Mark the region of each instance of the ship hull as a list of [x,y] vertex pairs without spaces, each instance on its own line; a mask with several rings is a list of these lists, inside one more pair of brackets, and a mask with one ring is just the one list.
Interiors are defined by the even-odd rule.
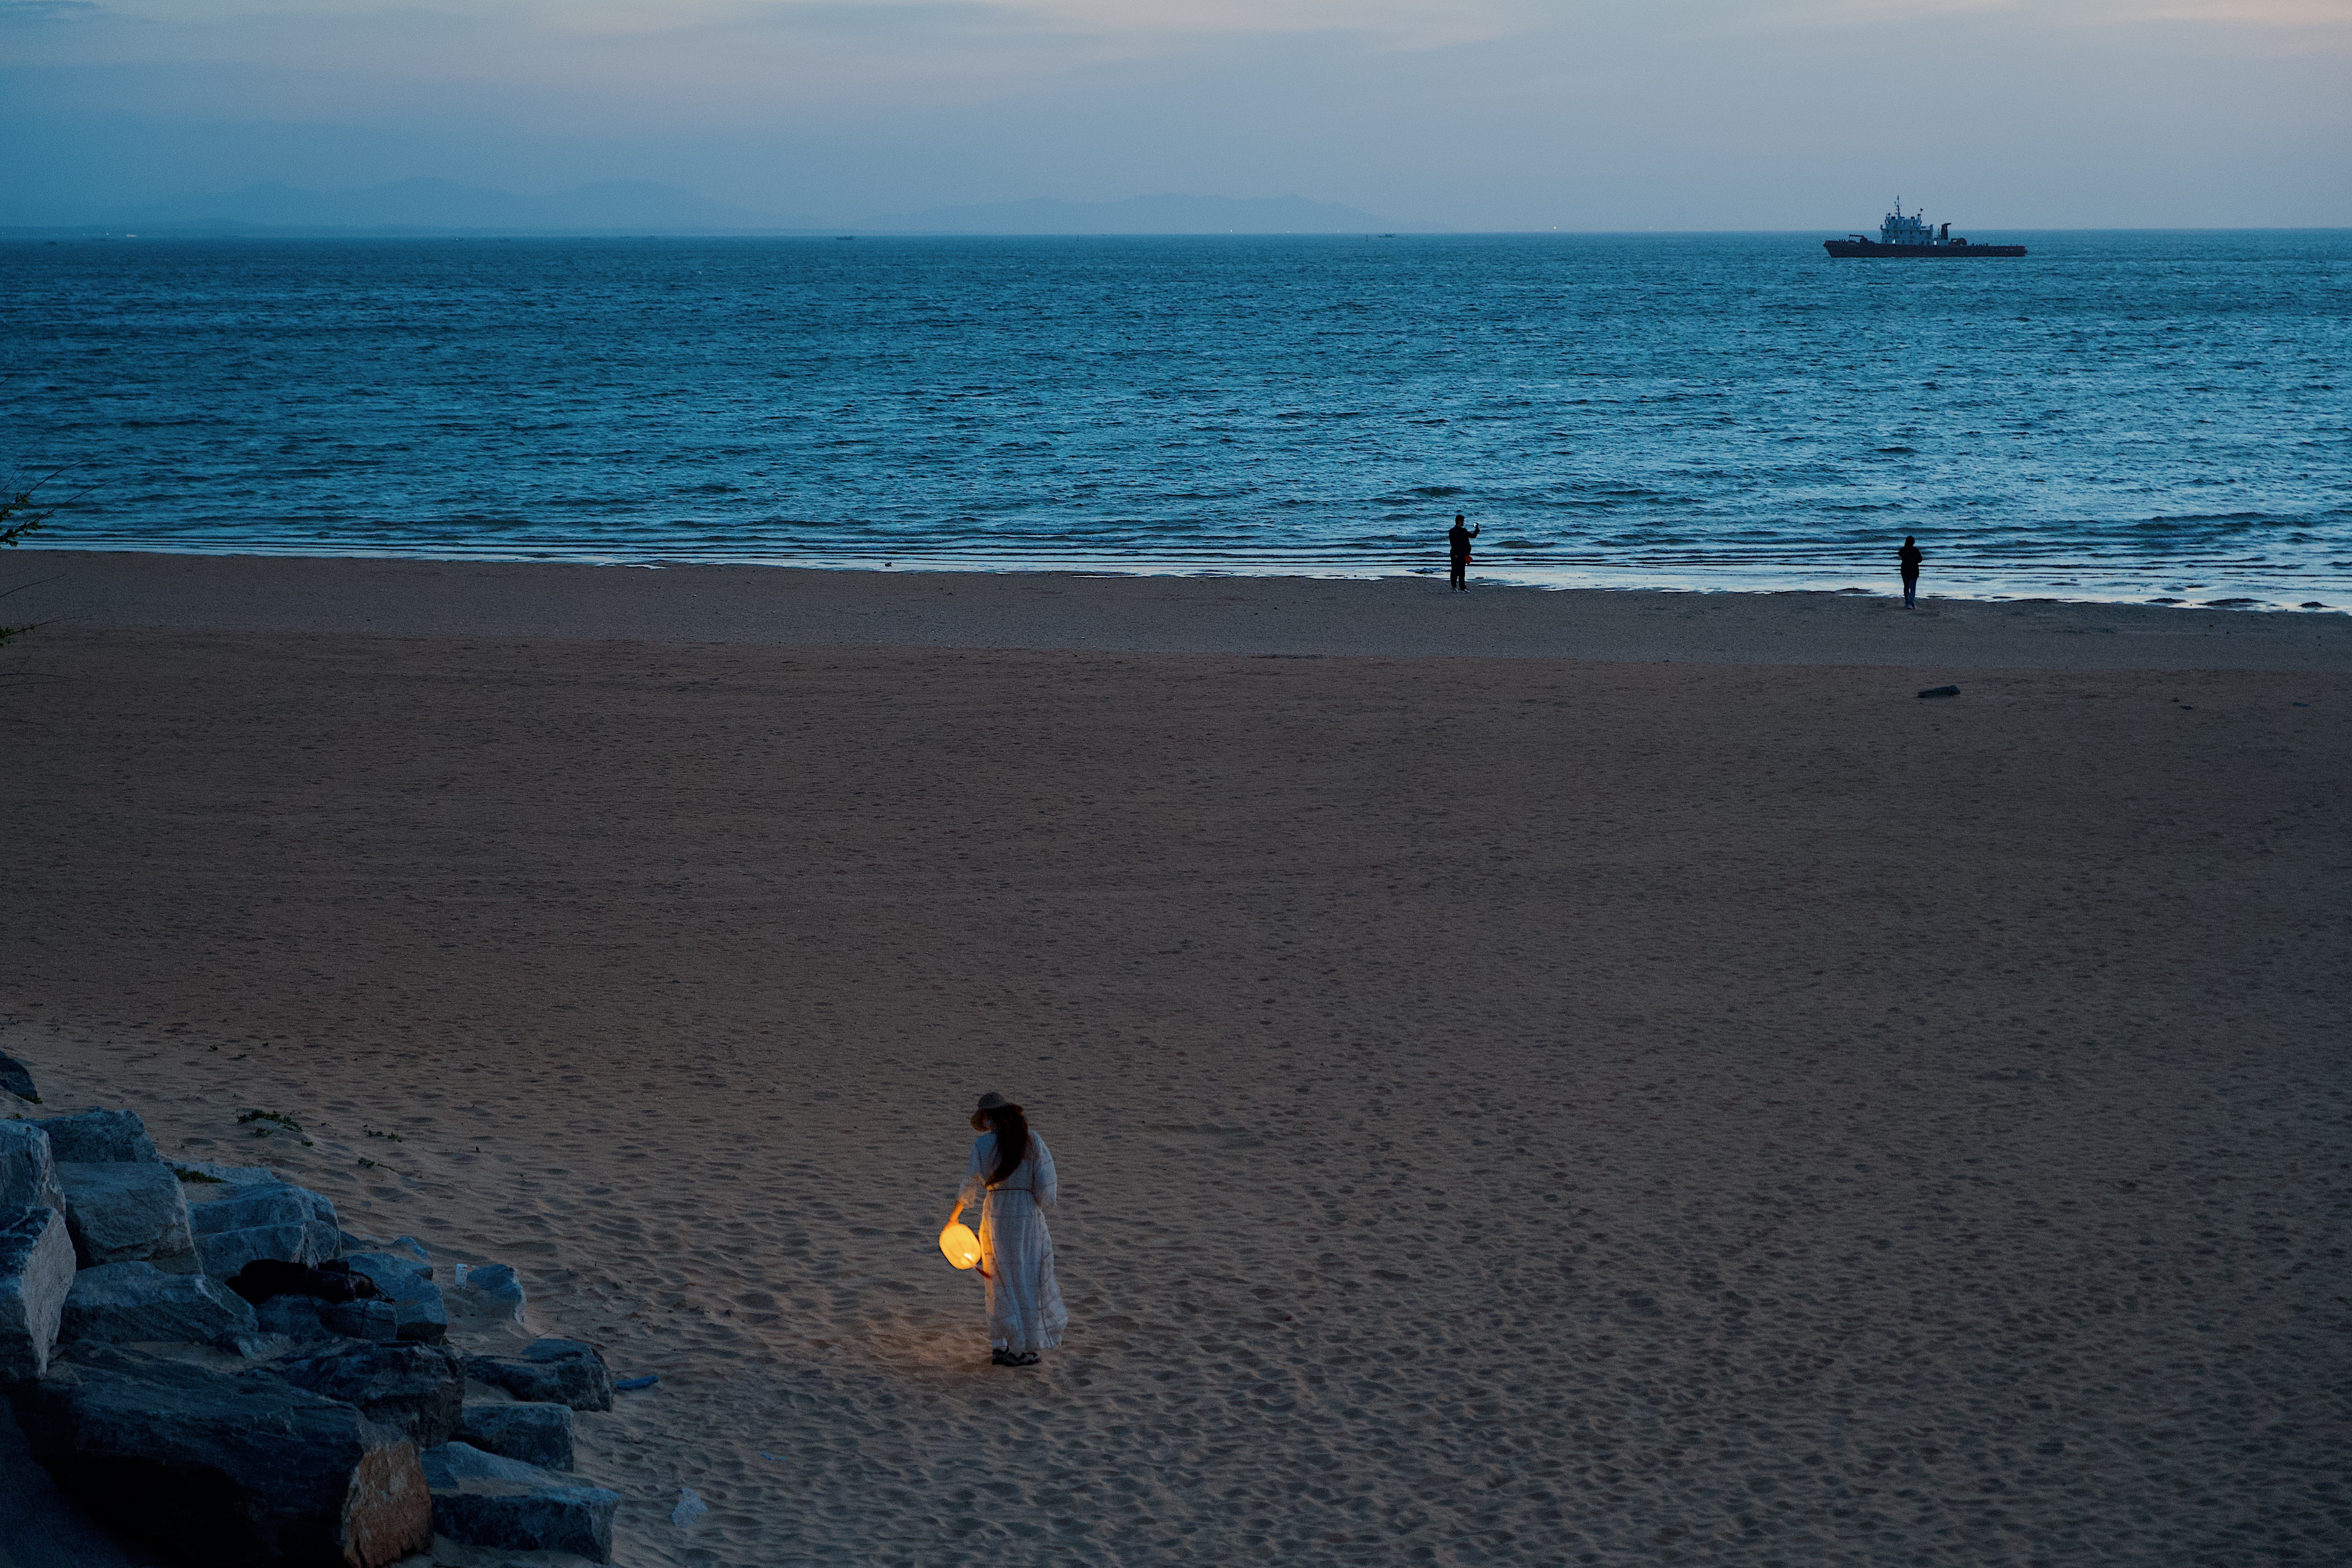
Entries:
[[2022,246],[1970,244],[1937,245],[1892,245],[1866,240],[1845,239],[1823,241],[1828,255],[1839,258],[1933,258],[1937,259],[2026,256],[2027,250]]

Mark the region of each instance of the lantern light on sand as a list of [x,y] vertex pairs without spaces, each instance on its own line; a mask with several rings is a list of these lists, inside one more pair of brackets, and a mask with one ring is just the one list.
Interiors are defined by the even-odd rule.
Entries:
[[939,1244],[943,1254],[955,1268],[961,1270],[972,1268],[980,1259],[981,1250],[977,1237],[970,1227],[959,1222],[951,1222],[940,1233]]

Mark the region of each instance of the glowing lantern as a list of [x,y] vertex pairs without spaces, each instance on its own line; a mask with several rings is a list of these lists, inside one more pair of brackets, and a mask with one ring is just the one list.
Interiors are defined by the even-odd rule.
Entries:
[[981,1258],[981,1248],[977,1237],[969,1226],[958,1222],[948,1225],[940,1235],[939,1244],[943,1254],[950,1264],[959,1270],[971,1269]]

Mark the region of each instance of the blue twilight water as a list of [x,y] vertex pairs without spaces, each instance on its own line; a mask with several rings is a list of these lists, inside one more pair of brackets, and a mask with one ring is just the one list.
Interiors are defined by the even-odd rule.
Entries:
[[1482,524],[1478,574],[1532,583],[1739,587],[1881,584],[1903,533],[1920,535],[1935,590],[2352,605],[2352,231],[2034,234],[2024,260],[1831,261],[1814,236],[153,241],[0,244],[0,340],[9,436],[0,464],[74,466],[66,485],[91,489],[44,542],[111,548],[600,560],[1356,573],[1443,569],[1437,536],[1457,510]]

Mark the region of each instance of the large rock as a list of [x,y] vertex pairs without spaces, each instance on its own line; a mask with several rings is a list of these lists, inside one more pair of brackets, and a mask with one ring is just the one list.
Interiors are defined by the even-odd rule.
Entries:
[[29,1070],[26,1065],[5,1054],[0,1054],[0,1089],[35,1104],[42,1103]]
[[33,1456],[8,1400],[0,1395],[0,1550],[14,1568],[184,1568],[160,1550],[100,1528],[76,1500],[62,1491]]
[[342,1261],[351,1271],[363,1274],[381,1287],[389,1276],[432,1280],[436,1276],[435,1267],[402,1252],[394,1252],[373,1247],[348,1251]]
[[255,1358],[278,1356],[299,1351],[315,1351],[323,1343],[337,1342],[347,1336],[322,1321],[321,1310],[327,1303],[302,1296],[281,1296],[266,1300],[255,1306],[256,1326],[250,1333],[235,1337],[233,1343],[239,1353]]
[[331,1202],[319,1194],[278,1180],[234,1184],[226,1192],[192,1207],[192,1226],[199,1234],[213,1234],[236,1229],[321,1223],[333,1227],[337,1219]]
[[58,1183],[53,1155],[47,1134],[35,1122],[17,1121],[0,1121],[0,1206],[39,1205],[64,1213],[65,1200]]
[[484,1452],[462,1442],[454,1442],[423,1455],[424,1470],[431,1489],[433,1524],[436,1532],[459,1544],[518,1551],[565,1551],[598,1563],[610,1562],[612,1522],[620,1495],[517,1460]]
[[41,1377],[48,1369],[65,1301],[75,1279],[74,1255],[63,1214],[44,1205],[18,1205],[0,1209],[0,1385]]
[[190,1209],[176,1174],[161,1163],[58,1162],[58,1178],[67,1201],[67,1215],[78,1259],[86,1268],[118,1262],[146,1261],[172,1272],[193,1273],[197,1268],[190,1224]]
[[402,1339],[396,1304],[383,1300],[359,1300],[342,1303],[319,1302],[319,1313],[321,1322],[333,1333],[350,1339],[385,1344],[396,1343]]
[[465,1364],[467,1374],[493,1386],[503,1388],[520,1400],[564,1404],[576,1410],[608,1411],[612,1408],[612,1378],[603,1356],[593,1346],[570,1340],[540,1338],[517,1358],[470,1356]]
[[331,1201],[325,1194],[294,1186],[291,1190],[299,1194],[309,1207],[310,1221],[333,1230],[339,1241],[341,1235],[338,1215]]
[[61,1163],[157,1163],[158,1152],[137,1114],[122,1110],[94,1110],[76,1115],[44,1119],[36,1123],[49,1136],[53,1158]]
[[457,1437],[477,1449],[555,1470],[569,1471],[573,1468],[575,1417],[571,1407],[559,1404],[533,1403],[498,1404],[478,1403],[464,1405]]
[[490,1263],[462,1270],[457,1282],[461,1289],[473,1293],[476,1298],[493,1310],[504,1312],[518,1323],[523,1322],[526,1305],[525,1289],[512,1267]]
[[285,1380],[310,1392],[354,1405],[374,1420],[408,1436],[420,1451],[440,1446],[459,1436],[464,1382],[456,1356],[445,1349],[420,1344],[344,1344],[331,1351],[275,1363],[273,1370]]
[[351,1254],[343,1260],[352,1273],[365,1277],[375,1285],[381,1297],[394,1306],[394,1338],[408,1342],[436,1342],[445,1339],[449,1322],[442,1290],[430,1278],[431,1268],[383,1251]]
[[223,1343],[257,1331],[255,1309],[218,1282],[200,1275],[167,1273],[144,1261],[125,1261],[86,1268],[78,1274],[66,1299],[58,1333],[60,1343],[159,1342]]
[[431,1500],[414,1445],[352,1407],[290,1385],[264,1368],[236,1374],[109,1346],[89,1346],[16,1394],[16,1410],[36,1458],[103,1523],[168,1546],[205,1567],[377,1568],[430,1545]]
[[220,1279],[233,1278],[249,1263],[265,1258],[312,1266],[339,1256],[342,1237],[331,1203],[321,1195],[281,1183],[239,1186],[234,1193],[194,1205],[190,1213],[195,1249],[205,1273]]
[[333,1242],[321,1239],[314,1226],[299,1225],[252,1227],[196,1235],[195,1250],[204,1272],[218,1279],[235,1278],[253,1262],[267,1259],[313,1266],[331,1257]]

